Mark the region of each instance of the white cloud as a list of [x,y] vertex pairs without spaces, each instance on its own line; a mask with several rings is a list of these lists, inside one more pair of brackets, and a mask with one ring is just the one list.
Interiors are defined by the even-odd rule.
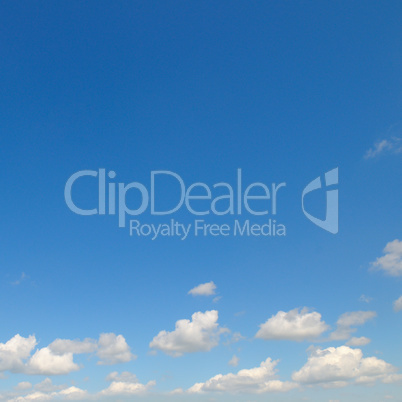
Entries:
[[23,372],[25,368],[24,360],[28,358],[35,347],[37,343],[35,336],[32,335],[27,338],[22,337],[18,334],[5,343],[0,343],[0,371]]
[[58,396],[62,398],[60,399],[71,400],[88,400],[89,393],[85,390],[83,390],[74,386],[65,389],[52,396]]
[[359,383],[371,383],[377,380],[384,382],[391,382],[401,379],[398,374],[394,374],[397,369],[389,363],[375,357],[370,357],[364,358],[361,349],[353,349],[347,346],[331,347],[323,350],[318,348],[310,348],[310,355],[306,364],[298,371],[292,374],[292,378],[295,382],[310,384],[320,384],[324,386],[347,386],[350,382]]
[[149,381],[146,385],[139,383],[116,382],[112,382],[109,387],[102,391],[101,391],[100,395],[114,396],[119,395],[131,395],[144,393],[150,388],[155,385],[155,381]]
[[346,341],[346,345],[355,347],[360,346],[364,346],[370,343],[371,341],[369,338],[365,337],[352,337],[347,343]]
[[213,281],[207,283],[201,284],[195,287],[188,292],[188,294],[190,294],[194,296],[208,296],[213,295],[215,294],[216,286]]
[[233,356],[229,362],[228,363],[230,366],[237,367],[239,363],[239,358],[235,355],[233,355]]
[[113,333],[105,333],[101,334],[98,342],[98,346],[97,355],[102,360],[97,364],[107,365],[128,362],[136,358],[136,356],[132,354],[130,348],[127,343],[125,339],[122,335],[117,335],[117,336]]
[[384,256],[378,258],[371,266],[376,267],[383,270],[388,274],[392,276],[402,276],[402,241],[396,239],[393,241],[388,243],[384,249]]
[[362,325],[369,320],[374,318],[377,314],[373,311],[357,311],[353,312],[346,312],[340,316],[337,322],[337,327],[335,331],[330,334],[330,340],[344,340],[349,338],[354,331],[357,329],[352,327]]
[[296,308],[288,312],[280,311],[275,315],[274,315],[263,324],[260,325],[260,328],[255,337],[268,340],[274,339],[279,340],[287,340],[300,341],[315,338],[319,336],[329,328],[324,321],[321,321],[321,315],[317,312],[311,312],[305,307],[300,310]]
[[392,138],[379,141],[375,143],[373,147],[368,150],[365,155],[365,159],[371,159],[376,157],[380,155],[389,153],[396,154],[402,153],[402,139],[397,137],[392,137]]
[[183,319],[176,322],[174,331],[170,332],[164,330],[160,331],[158,335],[154,337],[150,344],[150,348],[158,349],[172,356],[180,356],[184,353],[189,353],[203,351],[208,351],[219,344],[219,335],[223,332],[229,331],[219,327],[218,320],[218,311],[212,310],[204,312],[197,312],[192,315],[192,320]]
[[100,396],[110,396],[143,394],[155,385],[155,381],[150,381],[145,385],[140,383],[135,375],[129,372],[124,372],[119,375],[118,372],[112,372],[107,376],[107,380],[111,382],[110,386],[104,390],[99,393]]
[[277,379],[275,366],[277,365],[278,361],[272,361],[269,357],[259,365],[261,366],[253,368],[240,370],[237,374],[230,373],[225,375],[219,374],[203,383],[196,383],[186,392],[191,393],[218,392],[239,393],[254,393],[259,394],[269,392],[285,392],[297,387],[297,384],[290,382],[283,382]]
[[357,311],[353,312],[347,312],[341,315],[337,321],[337,325],[340,327],[346,327],[362,325],[369,320],[373,318],[377,315],[375,311]]
[[173,390],[169,392],[168,391],[168,395],[180,395],[184,394],[184,390],[181,388],[177,388]]
[[393,304],[394,310],[394,311],[398,312],[402,310],[402,296],[401,296],[396,300],[395,300]]
[[29,374],[54,375],[68,374],[70,372],[79,370],[79,366],[73,362],[73,353],[66,353],[61,355],[57,355],[52,352],[48,347],[45,347],[36,351],[29,361],[27,365],[26,372]]

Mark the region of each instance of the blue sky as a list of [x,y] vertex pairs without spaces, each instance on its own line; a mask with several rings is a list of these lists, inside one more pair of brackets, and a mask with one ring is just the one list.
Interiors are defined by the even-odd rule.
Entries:
[[[80,399],[85,400],[127,400],[318,401],[378,401],[402,398],[402,352],[399,346],[402,323],[401,161],[402,155],[400,1],[312,2],[171,1],[167,2],[112,1],[80,2],[10,1],[1,3],[0,145],[2,173],[1,263],[0,398],[7,401]],[[126,218],[156,225],[174,221],[191,226],[196,219],[233,228],[236,220],[263,225],[271,218],[286,226],[286,236],[194,236],[193,231],[187,238],[130,236],[129,225],[120,229],[116,215],[81,216],[69,210],[64,197],[65,183],[76,171],[101,169],[117,173],[108,183],[142,183],[149,192],[151,171],[172,171],[181,177],[187,189],[192,183],[227,183],[236,188],[237,169],[242,169],[243,190],[252,183],[287,183],[278,193],[277,215],[236,214],[195,216],[184,207],[172,215],[154,216],[148,208],[143,214]],[[339,171],[339,232],[334,235],[314,225],[302,214],[301,194],[307,183],[337,167]],[[98,206],[98,178],[85,177],[74,182],[73,201],[85,210]],[[178,182],[166,176],[158,189],[157,204],[168,210],[178,200]],[[305,197],[307,211],[322,220],[325,216],[325,189]],[[141,201],[138,190],[127,191],[127,205],[134,210]],[[256,209],[273,208],[269,201],[253,200]],[[210,209],[210,200],[195,200],[198,209]],[[212,198],[223,194],[213,190]]]

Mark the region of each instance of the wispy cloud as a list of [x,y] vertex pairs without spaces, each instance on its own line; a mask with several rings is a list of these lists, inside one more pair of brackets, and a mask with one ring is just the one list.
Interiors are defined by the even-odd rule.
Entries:
[[370,159],[375,158],[381,155],[388,154],[398,154],[402,153],[402,138],[397,137],[393,137],[389,139],[384,139],[376,142],[373,147],[369,149],[366,153],[364,157],[366,159]]
[[357,330],[354,327],[363,325],[369,320],[374,318],[377,315],[375,311],[356,311],[352,312],[346,312],[340,316],[337,322],[337,327],[335,331],[330,334],[330,340],[342,340],[347,339]]
[[106,378],[106,380],[111,382],[110,386],[104,390],[99,393],[100,396],[128,396],[132,395],[143,394],[155,385],[155,381],[150,381],[146,384],[141,384],[135,375],[129,372],[123,372],[120,374],[117,372],[111,372]]
[[366,303],[370,303],[373,300],[372,297],[370,297],[366,295],[362,294],[359,299],[359,301]]
[[19,278],[15,281],[11,283],[11,284],[16,286],[21,284],[21,283],[27,279],[28,279],[28,276],[23,272],[22,272]]

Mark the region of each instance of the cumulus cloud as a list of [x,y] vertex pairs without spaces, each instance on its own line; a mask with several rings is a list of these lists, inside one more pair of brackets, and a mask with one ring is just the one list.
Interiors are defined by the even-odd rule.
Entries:
[[307,363],[298,371],[292,374],[293,381],[306,384],[320,384],[324,386],[329,386],[340,387],[345,386],[352,382],[355,383],[372,383],[378,380],[384,382],[393,382],[401,379],[400,375],[395,373],[397,370],[394,366],[382,360],[375,357],[368,357],[364,358],[361,350],[351,348],[347,346],[331,347],[323,350],[319,348],[310,348],[310,353]]
[[101,359],[98,364],[107,365],[128,362],[136,358],[136,356],[132,354],[130,348],[125,339],[122,335],[116,335],[113,333],[105,333],[100,335],[98,343],[97,355]]
[[368,150],[365,155],[365,159],[370,159],[386,154],[397,154],[402,153],[402,138],[394,137],[388,139],[384,139],[379,141],[375,143],[373,147]]
[[190,294],[194,296],[208,296],[213,295],[215,294],[216,286],[213,281],[207,283],[201,284],[195,287],[188,292],[188,294]]
[[371,341],[369,338],[365,337],[352,337],[347,343],[346,341],[346,345],[355,347],[360,346],[364,346],[370,343]]
[[126,396],[130,395],[143,394],[155,385],[155,381],[150,381],[145,385],[140,383],[135,375],[129,372],[124,372],[120,374],[117,372],[112,372],[107,376],[107,380],[111,382],[110,386],[104,390],[99,393],[100,396]]
[[396,300],[395,300],[393,304],[394,310],[396,312],[398,312],[402,310],[402,296],[400,297]]
[[340,316],[337,322],[337,327],[335,331],[330,334],[330,340],[344,340],[349,338],[353,332],[357,331],[356,330],[355,326],[359,326],[365,324],[368,320],[373,319],[377,315],[375,311],[357,311],[353,312],[346,312]]
[[330,327],[323,321],[321,321],[321,315],[317,312],[310,312],[308,308],[305,307],[300,310],[296,308],[288,312],[280,311],[275,315],[274,315],[263,324],[260,325],[260,328],[256,335],[257,338],[269,340],[284,340],[301,341],[318,337]]
[[26,373],[29,374],[54,375],[68,374],[70,372],[79,370],[79,366],[73,362],[73,353],[67,353],[59,355],[54,354],[48,347],[45,347],[36,351],[29,361],[26,367]]
[[384,256],[380,257],[374,262],[372,264],[373,267],[377,267],[382,270],[386,272],[390,276],[402,276],[402,241],[396,239],[388,243],[384,249]]
[[270,392],[285,392],[297,387],[297,384],[290,382],[283,382],[277,379],[275,366],[277,365],[278,361],[272,361],[269,357],[261,363],[259,367],[248,369],[239,370],[236,374],[230,373],[225,375],[219,374],[215,376],[203,383],[196,383],[186,392],[190,393],[219,392],[238,393],[254,393],[258,394]]
[[191,321],[187,319],[178,320],[175,325],[175,330],[170,332],[164,330],[160,331],[158,335],[154,337],[150,344],[151,348],[157,349],[176,357],[188,353],[203,351],[208,351],[218,345],[220,333],[229,331],[219,327],[218,320],[218,311],[213,310],[204,312],[197,312],[192,315]]
[[36,338],[32,335],[27,338],[22,337],[18,334],[5,343],[0,343],[0,371],[23,372],[25,368],[24,360],[30,357],[32,351],[37,344]]

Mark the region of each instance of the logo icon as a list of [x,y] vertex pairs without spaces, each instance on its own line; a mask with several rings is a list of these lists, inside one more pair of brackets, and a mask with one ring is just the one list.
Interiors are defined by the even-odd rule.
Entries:
[[[325,230],[333,234],[338,233],[338,189],[331,189],[326,191],[326,216],[325,220],[318,219],[306,211],[304,205],[304,199],[305,195],[311,192],[322,188],[321,177],[318,177],[310,182],[304,189],[302,195],[302,206],[303,212],[308,219],[316,225]],[[325,176],[325,187],[327,187],[338,184],[338,167],[324,174]]]

